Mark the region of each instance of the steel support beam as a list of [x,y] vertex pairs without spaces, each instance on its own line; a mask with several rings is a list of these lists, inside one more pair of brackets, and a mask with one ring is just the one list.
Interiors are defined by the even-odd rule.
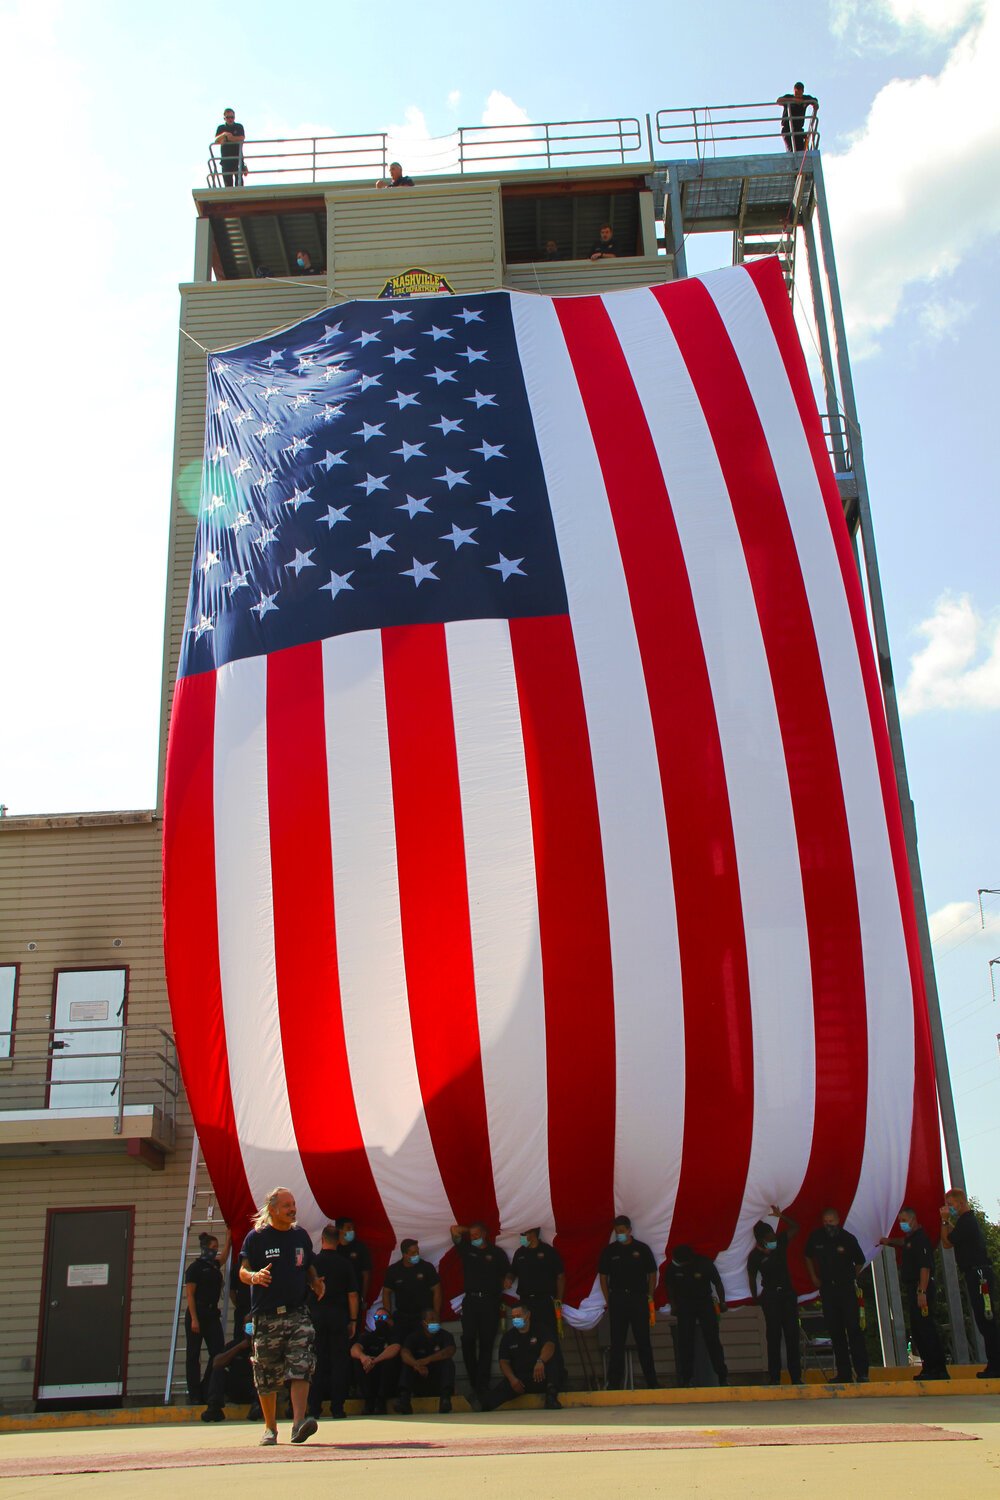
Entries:
[[[859,521],[879,673],[898,790],[919,939],[935,1067],[940,1118],[951,1185],[964,1190],[965,1184],[957,1122],[918,855],[915,815],[909,789],[887,629],[853,383],[820,153],[811,153],[817,217],[830,304],[843,409],[848,425],[858,491]],[[961,1304],[953,1299],[951,1282],[946,1270],[946,1287],[956,1358],[960,1362],[966,1345]]]

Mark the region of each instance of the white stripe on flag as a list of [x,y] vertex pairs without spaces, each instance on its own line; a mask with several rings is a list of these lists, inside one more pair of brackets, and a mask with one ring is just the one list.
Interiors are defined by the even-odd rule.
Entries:
[[704,278],[740,360],[767,439],[786,506],[813,619],[840,766],[860,914],[867,1008],[868,1064],[868,1117],[861,1177],[847,1223],[869,1254],[900,1206],[906,1187],[913,1105],[914,1050],[912,985],[866,697],[842,575],[809,448],[769,322],[750,277],[719,272]]
[[[735,842],[749,967],[753,1029],[754,1122],[746,1189],[731,1249],[716,1258],[731,1295],[745,1295],[745,1265],[751,1242],[750,1227],[774,1201],[793,1201],[808,1164],[815,1096],[815,1040],[812,1011],[810,953],[796,833],[781,736],[768,665],[742,543],[712,438],[671,328],[648,290],[613,293],[603,299],[625,354],[651,432],[680,539],[706,659],[721,742]],[[796,996],[796,1005],[776,1006],[777,995]]]
[[448,1229],[453,1217],[439,1172],[424,1111],[411,1030],[404,965],[395,846],[395,831],[380,631],[367,631],[333,637],[322,644],[326,739],[338,962],[345,1040],[359,1124],[378,1191],[396,1236],[418,1237],[424,1257],[437,1262],[451,1244]]
[[448,623],[446,635],[460,786],[481,1055],[494,1184],[501,1225],[508,1233],[553,1222],[548,1173],[548,1129],[545,1012],[533,842],[523,740],[509,626],[505,619]]
[[601,828],[614,978],[616,1065],[615,1207],[632,1215],[637,1234],[659,1248],[668,1238],[681,1164],[685,1090],[684,1016],[673,886],[657,754],[629,596],[598,457],[554,308],[550,300],[512,293],[511,304],[524,377],[546,479],[565,579],[587,717]]
[[266,716],[267,658],[259,657],[236,661],[219,669],[217,676],[213,784],[219,960],[232,1101],[247,1179],[257,1204],[278,1184],[294,1192],[299,1221],[314,1225],[324,1221],[301,1163],[287,1091],[276,982],[268,796]]

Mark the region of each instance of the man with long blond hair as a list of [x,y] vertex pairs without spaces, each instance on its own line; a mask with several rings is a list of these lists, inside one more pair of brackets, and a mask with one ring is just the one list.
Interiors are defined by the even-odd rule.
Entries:
[[321,1301],[326,1286],[315,1270],[311,1240],[305,1230],[296,1226],[296,1203],[290,1190],[278,1186],[267,1195],[242,1246],[239,1276],[251,1289],[251,1313],[254,1331],[252,1365],[266,1428],[259,1445],[272,1446],[277,1443],[276,1407],[277,1393],[286,1380],[290,1382],[293,1417],[291,1443],[302,1443],[317,1430],[317,1421],[305,1413],[309,1384],[315,1365],[313,1325],[305,1302],[309,1286]]

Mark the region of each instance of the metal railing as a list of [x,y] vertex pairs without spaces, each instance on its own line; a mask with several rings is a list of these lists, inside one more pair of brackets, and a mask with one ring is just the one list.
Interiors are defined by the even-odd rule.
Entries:
[[395,152],[404,158],[404,170],[420,176],[486,170],[500,166],[582,163],[595,159],[623,164],[629,155],[645,149],[639,120],[625,117],[589,120],[460,127],[449,136],[419,141],[394,140],[386,131],[352,135],[244,141],[241,161],[221,158],[219,146],[212,142],[207,167],[208,187],[224,188],[224,175],[235,176],[239,186],[245,172],[251,181],[273,178],[305,183],[385,177]]
[[822,413],[821,418],[824,436],[829,454],[837,472],[850,472],[853,468],[853,462],[848,425],[843,415],[838,412],[834,417],[827,413]]
[[[157,1025],[128,1023],[102,1027],[69,1025],[42,1029],[17,1028],[12,1032],[0,1032],[0,1042],[8,1042],[10,1062],[0,1075],[0,1125],[4,1112],[69,1108],[114,1116],[116,1134],[121,1134],[126,1108],[153,1106],[160,1114],[172,1138],[181,1085],[174,1038]],[[92,1038],[102,1037],[100,1048],[92,1051]]]
[[[717,150],[719,146],[727,147],[736,142],[765,142],[758,150],[789,151],[788,138],[795,150],[819,148],[818,111],[811,104],[806,106],[806,115],[801,128],[783,123],[783,107],[773,102],[761,103],[707,106],[659,110],[655,118],[657,142],[673,151],[694,149],[696,158],[733,154],[729,149]],[[799,145],[796,138],[801,135],[803,144]]]

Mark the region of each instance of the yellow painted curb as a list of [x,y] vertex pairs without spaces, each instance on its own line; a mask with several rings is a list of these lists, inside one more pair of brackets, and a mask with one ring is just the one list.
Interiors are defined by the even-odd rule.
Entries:
[[[845,1385],[814,1378],[799,1386],[736,1385],[679,1389],[561,1392],[560,1399],[563,1409],[586,1409],[714,1404],[727,1405],[826,1400],[866,1400],[883,1398],[973,1395],[1000,1395],[1000,1379],[982,1381],[965,1372],[975,1367],[958,1367],[950,1381],[923,1382],[893,1370],[875,1370],[869,1383]],[[0,1416],[0,1434],[24,1432],[199,1422],[202,1406],[150,1406],[108,1411],[53,1412]],[[501,1411],[536,1410],[543,1406],[542,1396],[522,1396],[505,1404]],[[413,1398],[414,1413],[437,1414],[437,1397]],[[227,1406],[228,1421],[246,1420],[247,1405]],[[462,1395],[453,1397],[455,1414],[474,1410]],[[352,1400],[344,1404],[348,1416],[362,1416],[362,1402]]]

